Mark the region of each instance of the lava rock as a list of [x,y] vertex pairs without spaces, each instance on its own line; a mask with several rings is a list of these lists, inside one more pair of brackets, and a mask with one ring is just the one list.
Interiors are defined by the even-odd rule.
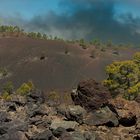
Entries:
[[53,136],[51,131],[50,130],[46,130],[43,132],[38,134],[32,138],[30,139],[33,140],[50,140],[52,136]]
[[118,126],[119,122],[116,116],[116,114],[111,111],[108,107],[103,107],[105,108],[100,108],[100,109],[95,111],[94,113],[92,112],[88,114],[84,120],[84,123],[88,125],[96,125],[94,126],[106,125],[111,127],[114,126]]
[[117,98],[112,100],[110,100],[110,103],[112,107],[115,111],[118,116],[119,122],[121,124],[124,126],[129,126],[129,127],[134,125],[138,122],[136,121],[139,120],[140,116],[140,104],[134,101],[129,101],[122,98],[118,98],[120,97]]
[[70,120],[76,121],[81,124],[83,121],[84,116],[86,115],[86,110],[80,106],[78,105],[76,106],[68,106],[67,110],[67,114],[66,117]]
[[62,133],[63,135],[66,131],[67,130],[61,127],[56,128],[58,129],[53,130],[53,134],[54,136],[60,138],[58,137],[62,136]]
[[27,98],[27,102],[30,103],[30,102],[35,103],[36,103],[40,104],[45,102],[44,92],[43,94],[43,92],[39,90],[34,90],[36,91],[32,91],[32,92],[28,94]]
[[75,129],[78,125],[78,123],[74,121],[69,121],[59,120],[55,119],[57,120],[53,120],[51,126],[49,127],[53,130],[56,129],[60,127],[65,129],[68,130],[73,130],[71,131],[75,130]]
[[92,80],[83,81],[79,83],[78,87],[76,92],[73,92],[71,93],[72,99],[76,105],[80,105],[84,107],[89,111],[92,111],[101,107],[108,103],[108,101],[111,97],[111,95],[109,91],[102,85],[91,79]]
[[0,111],[0,123],[4,122],[8,122],[12,120],[10,119],[8,113],[4,111]]

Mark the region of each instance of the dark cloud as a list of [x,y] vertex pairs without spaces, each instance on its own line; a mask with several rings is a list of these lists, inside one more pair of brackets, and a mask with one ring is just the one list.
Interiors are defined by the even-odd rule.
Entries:
[[[72,39],[76,39],[83,38],[88,39],[99,38],[103,40],[112,40],[119,43],[123,42],[140,43],[139,39],[140,37],[139,31],[140,19],[138,18],[134,18],[131,13],[129,14],[122,15],[118,16],[116,16],[115,7],[115,2],[112,0],[108,0],[108,3],[104,0],[66,0],[68,1],[61,0],[59,6],[65,9],[61,14],[53,11],[49,12],[50,13],[35,16],[29,21],[23,21],[24,18],[18,19],[20,18],[14,19],[17,25],[22,25],[26,30],[31,31],[37,31],[44,32],[48,34],[59,36],[65,38]],[[10,20],[6,22],[10,24]]]

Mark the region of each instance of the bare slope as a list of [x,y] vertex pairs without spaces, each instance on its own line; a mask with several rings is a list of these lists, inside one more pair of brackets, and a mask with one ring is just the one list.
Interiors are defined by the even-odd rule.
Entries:
[[[70,89],[76,85],[80,80],[89,78],[93,78],[99,81],[105,78],[105,74],[104,70],[105,66],[115,60],[122,60],[126,59],[131,58],[133,53],[137,51],[136,49],[119,49],[119,55],[112,54],[113,50],[110,49],[105,52],[101,52],[100,50],[96,49],[97,54],[95,59],[91,58],[90,55],[94,48],[92,45],[89,49],[84,49],[77,45],[67,44],[63,42],[59,41],[41,40],[36,40],[29,38],[10,38],[0,38],[0,66],[5,67],[11,72],[11,76],[7,78],[0,80],[1,85],[7,81],[13,81],[15,84],[17,86],[27,80],[31,80],[41,89],[47,90],[64,89]],[[65,54],[66,50],[68,50],[69,54]]]

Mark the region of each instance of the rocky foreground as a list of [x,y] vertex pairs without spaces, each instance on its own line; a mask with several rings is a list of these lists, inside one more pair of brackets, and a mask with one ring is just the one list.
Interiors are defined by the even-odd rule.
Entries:
[[10,101],[0,100],[0,140],[140,140],[140,106],[139,99],[136,101],[128,101],[124,99],[120,98],[112,99],[109,92],[103,87],[98,83],[93,80],[90,80],[79,83],[77,90],[72,92],[72,98],[75,104],[76,105],[67,105],[63,104],[56,106],[50,106],[44,97],[42,92],[36,91],[30,93],[26,96],[12,95],[12,99]]

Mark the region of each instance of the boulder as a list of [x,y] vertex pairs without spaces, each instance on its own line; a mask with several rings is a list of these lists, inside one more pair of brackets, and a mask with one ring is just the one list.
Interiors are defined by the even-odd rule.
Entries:
[[0,123],[4,122],[8,122],[11,121],[11,120],[8,113],[4,111],[0,111]]
[[134,101],[129,101],[119,97],[118,98],[111,100],[110,99],[110,104],[111,106],[118,116],[119,122],[121,124],[124,126],[132,126],[136,124],[138,119],[140,118],[140,104]]
[[60,136],[59,140],[73,140],[71,135],[69,134],[71,133],[66,132],[64,133],[63,133],[61,137]]
[[27,101],[28,103],[33,102],[31,103],[36,103],[40,104],[45,102],[44,92],[43,94],[43,92],[39,90],[34,90],[36,91],[33,91],[27,95]]
[[53,134],[54,136],[60,138],[58,137],[62,136],[62,133],[63,135],[66,131],[67,130],[61,127],[56,128],[58,129],[53,130]]
[[78,87],[76,92],[72,92],[71,95],[72,99],[76,105],[80,105],[86,108],[87,110],[92,111],[101,107],[108,103],[108,99],[112,98],[111,97],[111,95],[109,91],[102,85],[91,79],[92,80],[83,81],[79,83]]
[[84,123],[91,126],[94,125],[96,126],[105,125],[112,127],[113,126],[118,126],[119,122],[115,113],[114,113],[107,107],[102,107],[104,108],[100,108],[100,109],[95,111],[95,112],[88,113],[84,120]]
[[8,140],[28,140],[24,133],[20,131],[16,131],[18,132],[10,133],[8,134],[9,138]]
[[44,131],[40,133],[39,133],[32,138],[30,139],[35,140],[50,140],[53,136],[51,131],[50,130],[46,130]]
[[67,121],[55,119],[54,121],[53,119],[51,126],[49,127],[53,130],[56,129],[60,127],[65,129],[68,130],[73,130],[71,131],[75,130],[78,125],[78,123],[74,121]]
[[80,106],[79,105],[75,106],[71,106],[73,105],[69,106],[68,105],[67,112],[68,112],[66,116],[69,120],[78,121],[76,122],[82,123],[83,121],[83,119],[86,114],[86,110]]
[[49,127],[50,123],[50,120],[45,117],[42,118],[42,116],[34,116],[36,117],[29,118],[29,123],[30,125],[41,126],[46,128]]
[[27,122],[23,122],[18,120],[14,120],[10,122],[1,123],[0,128],[0,135],[2,135],[8,133],[14,133],[18,131],[27,131],[28,127],[28,126]]
[[38,115],[42,116],[47,115],[48,115],[48,113],[45,107],[40,105],[35,107],[30,108],[29,112],[28,113],[30,118],[34,117]]
[[71,135],[72,139],[70,140],[86,140],[86,139],[82,133],[80,132],[73,132]]
[[60,138],[60,140],[95,140],[97,137],[93,134],[94,135],[90,134],[83,134],[82,132],[76,131],[71,134],[69,133],[68,132],[64,133],[63,134]]
[[86,140],[96,140],[98,138],[95,132],[84,132],[84,136]]
[[75,121],[81,124],[83,121],[83,119],[86,114],[87,113],[85,109],[78,105],[71,105],[67,106],[61,105],[58,107],[57,106],[57,110],[58,114],[64,115],[68,120]]

